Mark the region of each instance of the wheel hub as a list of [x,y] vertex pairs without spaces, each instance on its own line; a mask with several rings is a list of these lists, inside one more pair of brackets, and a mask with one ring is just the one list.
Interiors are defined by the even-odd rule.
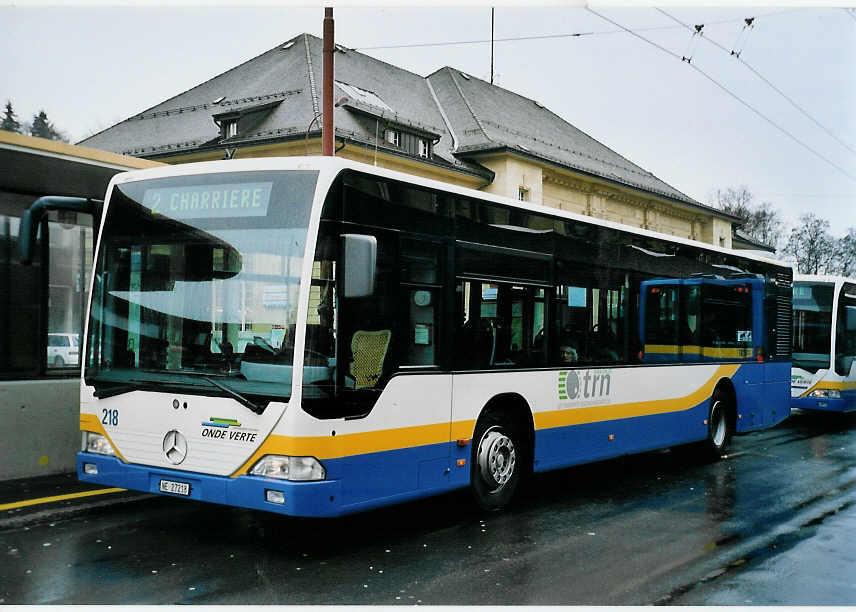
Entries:
[[514,472],[516,463],[516,452],[512,440],[497,429],[491,429],[483,436],[479,447],[478,464],[482,477],[491,489],[495,490],[505,485],[511,478]]

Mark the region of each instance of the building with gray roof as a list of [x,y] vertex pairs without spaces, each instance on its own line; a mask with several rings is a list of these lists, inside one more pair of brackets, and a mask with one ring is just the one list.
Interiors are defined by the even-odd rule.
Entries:
[[[414,174],[730,247],[736,217],[698,202],[596,140],[535,101],[447,66],[425,77],[338,45],[335,54],[335,133],[337,154]],[[316,154],[320,148],[322,40],[314,36],[304,33],[211,79],[81,141],[80,145],[170,163],[241,157]]]

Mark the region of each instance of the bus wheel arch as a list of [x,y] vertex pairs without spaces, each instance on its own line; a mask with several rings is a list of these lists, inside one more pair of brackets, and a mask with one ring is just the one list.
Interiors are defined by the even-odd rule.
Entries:
[[496,396],[485,405],[477,419],[472,442],[470,480],[470,488],[477,504],[485,510],[494,511],[500,510],[509,504],[523,481],[527,479],[532,471],[534,451],[534,423],[528,402],[518,394],[509,393]]

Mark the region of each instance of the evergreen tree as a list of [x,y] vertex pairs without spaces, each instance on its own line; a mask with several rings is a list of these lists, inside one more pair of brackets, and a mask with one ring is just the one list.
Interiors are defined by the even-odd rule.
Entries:
[[41,110],[33,119],[30,133],[32,136],[44,138],[48,139],[52,139],[53,127],[51,123],[48,119],[45,111]]
[[43,138],[65,142],[69,141],[64,134],[57,129],[49,120],[45,111],[41,110],[38,114],[34,116],[30,129],[30,135]]
[[17,120],[10,100],[7,100],[4,117],[0,129],[7,131],[18,133],[21,133],[21,125]]

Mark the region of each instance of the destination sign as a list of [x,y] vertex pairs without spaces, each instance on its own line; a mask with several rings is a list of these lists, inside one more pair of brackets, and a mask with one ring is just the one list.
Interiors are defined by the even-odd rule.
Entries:
[[258,183],[236,183],[212,185],[190,185],[184,186],[146,189],[143,196],[143,205],[151,209],[154,214],[162,214],[173,219],[230,218],[263,216],[267,214],[273,182],[260,182]]

